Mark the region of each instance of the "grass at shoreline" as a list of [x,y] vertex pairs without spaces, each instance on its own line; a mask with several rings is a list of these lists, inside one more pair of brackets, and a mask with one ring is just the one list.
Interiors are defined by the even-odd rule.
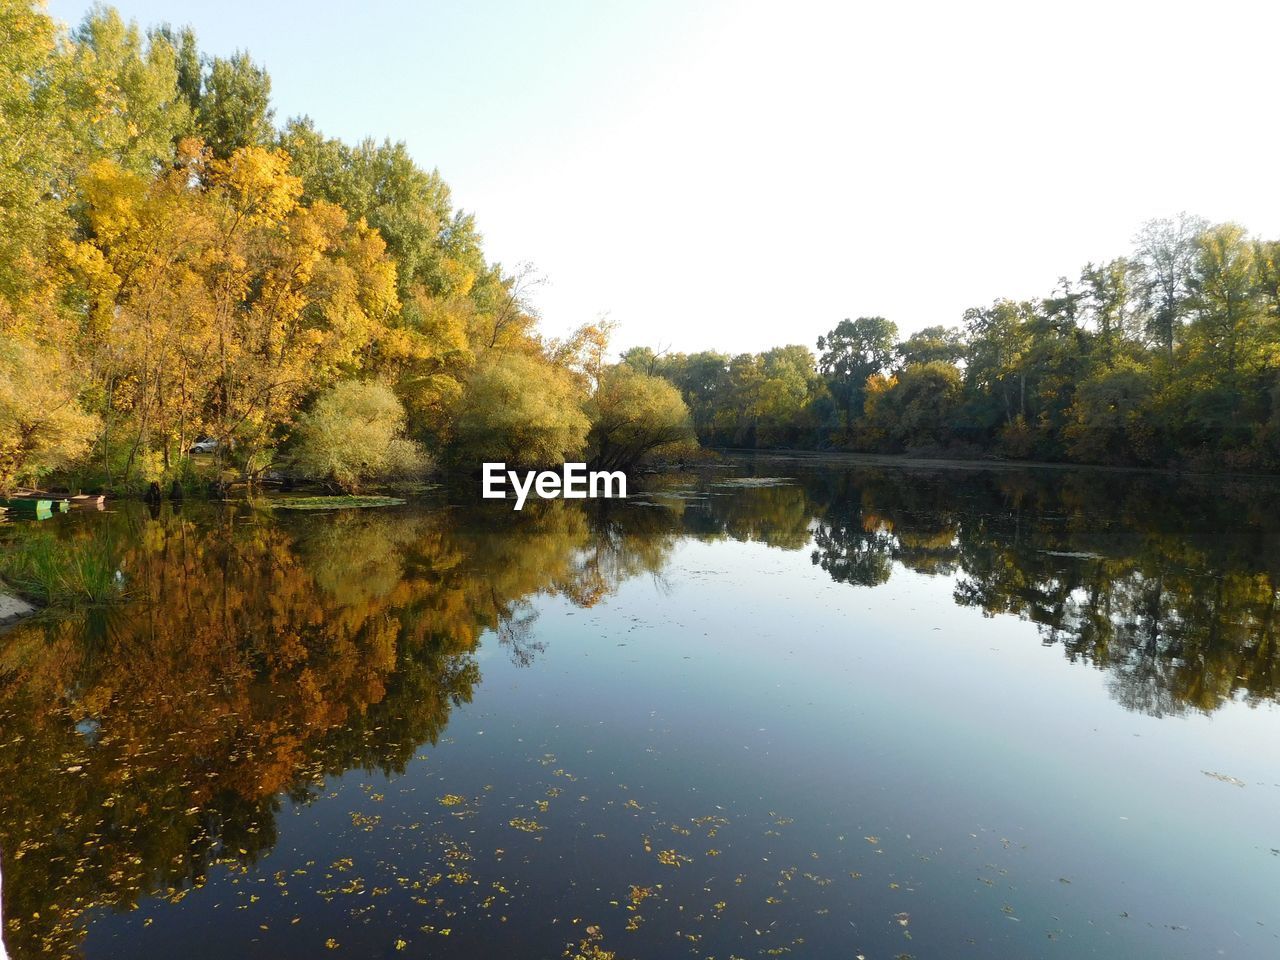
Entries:
[[91,541],[63,541],[49,535],[39,535],[15,544],[8,544],[0,554],[0,580],[9,591],[42,606],[79,606],[105,603],[121,598],[121,586],[112,557],[104,544]]

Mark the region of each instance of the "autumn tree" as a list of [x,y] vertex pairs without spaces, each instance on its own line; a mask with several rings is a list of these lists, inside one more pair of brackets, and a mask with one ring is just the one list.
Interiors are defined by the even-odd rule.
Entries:
[[249,146],[209,165],[210,198],[221,236],[209,262],[214,295],[216,384],[212,405],[216,436],[239,449],[239,462],[249,475],[266,466],[264,458],[306,394],[359,367],[362,353],[375,336],[374,323],[397,309],[394,265],[386,259],[383,240],[362,221],[351,222],[341,207],[322,201],[300,205],[301,182],[288,171],[289,157],[281,151]]
[[158,479],[206,428],[207,405],[215,371],[209,361],[213,343],[215,293],[204,270],[210,251],[221,240],[203,195],[191,189],[184,166],[154,178],[128,170],[104,158],[91,166],[82,180],[83,216],[93,239],[74,245],[68,258],[79,281],[79,297],[88,321],[84,337],[105,427],[99,449],[108,482],[118,475],[123,481]]
[[295,443],[291,460],[293,467],[304,475],[329,481],[347,492],[354,492],[365,483],[378,480],[421,479],[431,467],[430,460],[419,444],[405,438],[405,410],[389,387],[381,383],[346,380],[321,393],[307,413],[303,414],[294,433]]
[[579,458],[585,447],[590,423],[582,408],[583,399],[570,375],[537,355],[491,350],[479,360],[460,399],[455,419],[453,457],[463,468],[476,470],[483,461],[503,461],[512,466],[545,466]]
[[16,340],[0,338],[0,493],[9,491],[20,482],[34,482],[50,471],[73,463],[87,451],[96,432],[96,419],[82,408],[74,387],[77,378],[68,375],[65,357]]
[[595,389],[585,408],[591,422],[588,443],[590,461],[593,467],[606,470],[631,469],[647,455],[693,439],[688,410],[676,387],[663,379],[639,372],[623,363],[600,370]]
[[935,359],[927,363],[910,365],[890,378],[878,377],[868,384],[865,431],[872,443],[880,443],[891,449],[945,445],[951,438],[957,410],[962,395],[962,376],[954,365]]

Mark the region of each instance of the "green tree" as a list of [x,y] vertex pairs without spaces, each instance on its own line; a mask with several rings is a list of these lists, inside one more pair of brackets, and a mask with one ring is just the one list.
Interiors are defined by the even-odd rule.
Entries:
[[896,346],[895,352],[904,367],[916,364],[924,364],[936,361],[953,364],[958,363],[965,355],[964,333],[960,328],[936,325],[921,329]]
[[441,296],[456,292],[468,293],[485,269],[471,220],[455,221],[450,190],[437,171],[424,171],[413,161],[404,142],[364,140],[354,146],[324,136],[307,117],[291,120],[280,135],[280,144],[293,157],[294,171],[304,182],[304,199],[314,197],[339,204],[355,217],[362,217],[382,234],[397,265],[402,296],[408,301],[415,286],[422,286],[430,295]]
[[405,409],[390,388],[377,382],[349,380],[334,385],[317,398],[310,411],[302,416],[296,430],[292,464],[305,475],[329,481],[346,491],[353,492],[369,481],[422,478],[430,468],[430,461],[420,445],[405,438]]
[[108,7],[94,7],[72,34],[69,97],[76,112],[86,121],[76,126],[80,159],[85,164],[106,157],[133,173],[150,174],[172,158],[175,140],[191,131],[191,106],[178,88],[178,51],[162,33],[145,37],[136,23],[125,23],[117,11]]
[[1244,409],[1262,398],[1255,389],[1257,376],[1276,358],[1277,330],[1274,319],[1269,317],[1258,281],[1258,251],[1242,226],[1222,223],[1199,236],[1195,272],[1191,281],[1193,318],[1186,333],[1185,375],[1187,379],[1189,414],[1197,435],[1219,447],[1247,442],[1249,422],[1259,411]]
[[803,345],[793,344],[772,349],[760,355],[760,363],[763,376],[757,395],[757,444],[767,447],[790,446],[812,442],[819,422],[818,406],[828,397],[827,386],[817,371],[815,359],[811,351]]
[[65,50],[54,21],[29,0],[0,0],[0,113],[0,311],[12,311],[39,287],[50,250],[67,230],[66,203],[70,190],[69,175],[74,149],[70,129],[73,119],[66,105],[68,100]]
[[843,412],[845,430],[849,428],[856,417],[861,415],[866,381],[872,375],[887,370],[892,362],[897,334],[896,325],[881,316],[844,320],[817,341],[819,352],[818,368],[827,380],[832,395]]
[[1128,262],[1122,258],[1100,265],[1087,264],[1081,273],[1081,285],[1083,292],[1084,316],[1086,323],[1092,327],[1096,347],[1102,364],[1110,363],[1121,349],[1121,343],[1132,334],[1134,316],[1130,282],[1132,276]]
[[1027,410],[1027,370],[1024,361],[1031,344],[1029,324],[1036,314],[1035,304],[998,299],[990,308],[971,308],[964,313],[968,345],[965,370],[966,384],[981,408],[978,415],[984,427],[992,429],[1001,417],[1006,424],[1021,416],[1025,421]]
[[1128,464],[1147,461],[1154,455],[1155,432],[1151,417],[1154,390],[1150,370],[1131,360],[1122,358],[1112,365],[1099,369],[1079,385],[1072,411],[1072,420],[1065,432],[1072,458],[1080,461],[1110,464]]
[[1191,285],[1196,263],[1198,238],[1209,226],[1207,221],[1183,213],[1172,219],[1154,219],[1145,223],[1135,238],[1136,247],[1131,262],[1135,276],[1135,285],[1143,310],[1148,334],[1170,358],[1180,338],[1181,327],[1188,312],[1192,292]]
[[[254,63],[246,52],[238,52],[227,58],[214,57],[210,60],[204,77],[196,117],[198,131],[216,159],[225,160],[241,148],[269,146],[274,139],[273,110],[270,105],[271,82],[267,71]],[[192,82],[188,75],[184,80],[189,94]]]
[[478,470],[482,462],[502,461],[511,466],[547,466],[579,458],[585,447],[590,423],[581,406],[581,398],[569,373],[551,366],[540,356],[491,350],[479,360],[461,397],[455,419],[453,453],[455,461],[466,469]]
[[586,412],[591,422],[588,444],[590,460],[595,469],[630,470],[649,454],[693,439],[688,409],[676,387],[664,379],[639,372],[625,364],[617,364],[601,370],[595,391],[586,405]]

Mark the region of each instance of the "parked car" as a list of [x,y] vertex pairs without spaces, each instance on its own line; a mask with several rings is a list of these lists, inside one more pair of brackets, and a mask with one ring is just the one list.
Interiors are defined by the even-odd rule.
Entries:
[[221,444],[216,440],[211,438],[198,441],[189,448],[189,453],[194,454],[203,454],[214,453],[220,448]]

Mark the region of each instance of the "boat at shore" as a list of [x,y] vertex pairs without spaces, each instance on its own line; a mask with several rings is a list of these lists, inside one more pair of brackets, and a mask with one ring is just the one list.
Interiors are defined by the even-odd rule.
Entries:
[[40,492],[28,492],[0,498],[0,515],[6,515],[11,518],[31,516],[41,519],[50,517],[55,513],[65,513],[73,509],[91,509],[102,510],[105,503],[105,495],[97,494],[56,494]]

